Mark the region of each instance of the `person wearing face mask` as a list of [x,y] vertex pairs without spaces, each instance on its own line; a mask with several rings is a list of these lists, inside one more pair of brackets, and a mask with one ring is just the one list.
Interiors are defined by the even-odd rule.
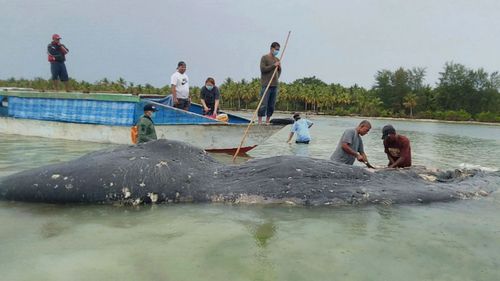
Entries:
[[200,95],[201,101],[203,108],[203,114],[212,117],[210,118],[215,118],[218,112],[219,105],[220,93],[219,88],[215,84],[215,80],[211,77],[206,78],[205,86],[201,87]]
[[150,104],[146,104],[144,107],[144,115],[142,115],[139,119],[137,124],[138,130],[138,143],[149,142],[147,141],[157,140],[157,137],[153,121],[152,119],[154,118],[154,114],[157,110],[154,106]]
[[[270,86],[268,90],[265,94],[264,98],[260,107],[258,111],[258,123],[261,124],[262,122],[262,117],[266,115],[266,124],[270,124],[270,119],[273,114],[278,93],[278,80],[280,76],[281,72],[281,68],[280,61],[277,56],[278,56],[280,48],[280,44],[277,42],[273,42],[270,47],[270,52],[262,57],[260,62],[261,78],[261,89],[260,96],[262,97],[267,86],[270,82]],[[276,68],[277,68],[276,74],[271,82],[271,78]]]

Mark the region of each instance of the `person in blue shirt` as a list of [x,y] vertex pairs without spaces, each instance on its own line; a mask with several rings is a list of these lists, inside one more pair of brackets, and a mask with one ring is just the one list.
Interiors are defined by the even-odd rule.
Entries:
[[299,113],[294,113],[293,118],[295,121],[293,125],[287,141],[287,143],[291,143],[291,140],[295,132],[297,134],[295,143],[307,144],[310,142],[311,138],[309,133],[309,129],[313,124],[313,123],[306,119],[301,118]]

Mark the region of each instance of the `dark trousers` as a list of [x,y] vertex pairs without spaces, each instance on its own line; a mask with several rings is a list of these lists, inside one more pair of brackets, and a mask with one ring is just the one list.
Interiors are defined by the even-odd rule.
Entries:
[[174,107],[185,110],[189,110],[190,104],[190,100],[188,99],[177,98],[178,102],[176,105],[174,103]]
[[51,75],[51,80],[59,80],[64,82],[69,80],[69,79],[66,67],[64,62],[53,62],[49,64],[51,65],[51,71],[52,77]]
[[[270,86],[268,90],[258,111],[258,116],[260,117],[265,116],[270,117],[274,114],[275,105],[278,93],[278,87],[276,86]],[[263,95],[266,88],[266,86],[262,86],[262,87],[260,94],[260,98]]]

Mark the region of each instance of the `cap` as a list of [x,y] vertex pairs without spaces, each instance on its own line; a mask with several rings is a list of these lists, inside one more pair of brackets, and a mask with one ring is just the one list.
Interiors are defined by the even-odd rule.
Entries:
[[55,40],[63,38],[61,36],[57,34],[53,34],[52,36],[52,40]]
[[395,129],[392,125],[388,124],[389,125],[385,125],[382,130],[382,139],[384,139],[390,134],[396,134],[396,130]]
[[156,107],[155,107],[151,104],[146,104],[144,107],[144,111],[158,111]]
[[301,118],[300,117],[300,113],[294,113],[293,115],[293,119]]
[[186,63],[183,61],[179,61],[178,63],[178,67],[180,67],[182,65],[186,66]]

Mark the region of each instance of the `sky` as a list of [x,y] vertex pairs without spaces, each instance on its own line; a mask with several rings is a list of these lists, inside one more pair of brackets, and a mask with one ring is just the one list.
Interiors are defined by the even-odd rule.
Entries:
[[178,60],[186,61],[191,86],[201,86],[209,75],[219,84],[228,77],[237,80],[260,77],[259,64],[261,56],[269,52],[269,46],[274,41],[280,42],[283,48],[287,33],[292,31],[283,59],[281,81],[290,82],[300,78],[314,76],[328,83],[338,83],[346,87],[356,84],[368,88],[374,86],[376,72],[385,69],[394,71],[398,68],[425,67],[427,72],[426,82],[432,86],[436,84],[446,62],[460,63],[474,69],[483,68],[490,73],[500,70],[500,1],[494,0],[351,0],[347,1],[327,0],[275,0],[271,1],[253,0],[149,0],[0,0],[2,15],[0,19],[0,79],[50,77],[50,70],[45,49],[53,33],[58,33],[69,50],[66,65],[71,78],[93,82],[106,78],[115,80],[121,77],[136,84],[150,84],[159,87],[169,84],[171,74],[175,72]]

